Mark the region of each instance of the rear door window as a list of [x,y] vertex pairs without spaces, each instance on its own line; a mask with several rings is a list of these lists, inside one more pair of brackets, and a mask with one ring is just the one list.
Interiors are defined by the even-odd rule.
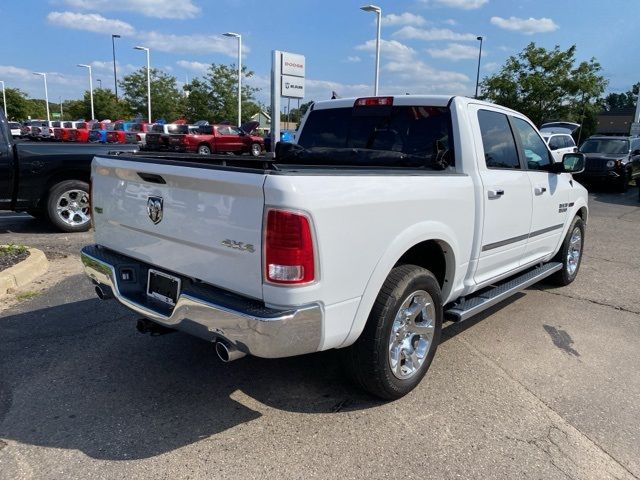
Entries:
[[485,110],[478,110],[478,117],[484,150],[485,160],[487,168],[498,169],[521,169],[515,141],[507,116],[501,113]]

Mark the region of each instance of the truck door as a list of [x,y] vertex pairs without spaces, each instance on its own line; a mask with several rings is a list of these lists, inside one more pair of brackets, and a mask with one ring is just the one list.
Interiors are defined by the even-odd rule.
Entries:
[[238,151],[242,149],[242,142],[239,130],[227,125],[223,125],[218,127],[218,132],[219,136],[216,140],[218,143],[215,150],[222,151],[226,151],[233,152]]
[[481,106],[477,111],[476,138],[481,138],[482,156],[478,156],[478,168],[482,183],[482,195],[484,210],[483,226],[481,236],[481,247],[475,277],[476,283],[483,283],[517,268],[526,247],[531,221],[532,188],[527,171],[523,167],[518,154],[516,142],[509,118],[502,112]]
[[532,187],[532,216],[530,232],[522,263],[529,263],[542,258],[554,252],[560,241],[566,219],[568,207],[567,202],[569,197],[568,193],[571,188],[571,174],[556,174],[545,170],[554,162],[553,155],[534,127],[525,120],[517,117],[511,117],[519,150],[526,163],[527,171]]
[[6,119],[0,115],[0,209],[8,209],[12,208],[12,203],[15,171],[14,154],[10,138],[10,131]]

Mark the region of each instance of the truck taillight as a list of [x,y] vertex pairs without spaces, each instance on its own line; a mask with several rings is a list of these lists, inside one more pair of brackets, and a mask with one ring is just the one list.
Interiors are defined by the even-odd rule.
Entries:
[[313,239],[310,222],[306,215],[286,210],[270,209],[267,214],[265,232],[265,276],[267,281],[280,284],[297,285],[309,283],[315,281],[315,265]]
[[393,97],[366,97],[364,98],[358,98],[354,103],[354,107],[369,106],[393,106]]

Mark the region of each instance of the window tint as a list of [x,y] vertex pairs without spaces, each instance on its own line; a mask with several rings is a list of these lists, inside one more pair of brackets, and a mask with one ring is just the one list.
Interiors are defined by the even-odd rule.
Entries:
[[538,170],[551,164],[552,161],[545,143],[531,125],[522,119],[513,117],[513,119],[516,130],[521,140],[528,169]]
[[580,152],[585,153],[619,154],[629,153],[630,144],[627,140],[619,139],[610,139],[596,138],[594,139],[588,139],[580,148]]
[[485,161],[488,168],[506,168],[519,169],[520,167],[517,151],[513,135],[506,115],[492,111],[480,110],[478,116],[485,156]]
[[566,135],[565,137],[564,135],[565,142],[565,146],[566,148],[570,148],[575,147],[575,141],[574,141],[572,136],[568,135]]
[[552,150],[556,150],[565,147],[565,143],[562,136],[552,136],[550,140],[549,141],[549,148]]
[[298,141],[299,146],[309,149],[319,147],[343,149],[348,148],[399,152],[432,160],[442,157],[451,165],[453,161],[449,109],[445,107],[423,106],[408,106],[369,105],[365,106],[313,110],[309,115]]

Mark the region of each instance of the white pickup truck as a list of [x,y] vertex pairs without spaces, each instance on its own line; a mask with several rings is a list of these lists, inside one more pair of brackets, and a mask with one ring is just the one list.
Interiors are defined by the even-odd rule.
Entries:
[[443,319],[463,321],[546,276],[563,286],[575,280],[580,264],[588,212],[586,191],[570,174],[584,169],[584,155],[571,152],[558,164],[531,121],[515,111],[461,96],[407,96],[331,100],[315,103],[303,120],[296,144],[279,144],[275,159],[203,158],[185,155],[95,157],[92,169],[92,207],[96,244],[83,248],[82,260],[100,298],[115,298],[145,319],[138,321],[138,329],[154,333],[179,329],[215,343],[218,354],[226,362],[248,354],[267,358],[291,356],[330,349],[348,348],[345,358],[355,380],[370,393],[386,399],[398,398],[416,387],[428,369],[438,345]]

